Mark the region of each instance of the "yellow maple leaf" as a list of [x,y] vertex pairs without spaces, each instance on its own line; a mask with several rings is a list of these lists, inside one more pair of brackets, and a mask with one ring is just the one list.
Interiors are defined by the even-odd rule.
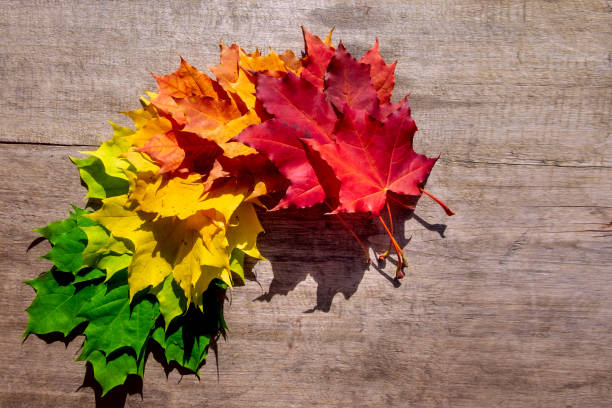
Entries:
[[201,296],[213,279],[220,279],[231,287],[230,256],[235,248],[253,257],[262,258],[256,246],[257,235],[263,231],[253,207],[256,198],[267,191],[265,183],[259,180],[247,181],[225,171],[222,165],[215,159],[213,167],[202,174],[189,167],[176,171],[160,171],[166,149],[186,149],[185,140],[164,144],[163,137],[178,132],[195,135],[214,142],[219,146],[227,159],[234,160],[239,156],[258,155],[255,150],[241,143],[230,141],[247,127],[262,122],[255,110],[255,88],[252,76],[246,71],[287,71],[287,61],[294,63],[289,54],[278,55],[272,51],[265,57],[258,52],[247,54],[236,46],[227,49],[218,76],[222,87],[232,94],[230,99],[220,99],[210,79],[182,60],[180,68],[173,74],[158,78],[160,93],[146,93],[153,103],[142,97],[143,108],[124,113],[134,121],[136,130],[121,135],[122,151],[113,155],[124,164],[116,170],[129,181],[128,194],[104,199],[101,208],[88,216],[110,231],[111,236],[131,243],[132,261],[128,268],[128,281],[130,288],[130,297],[145,289],[158,286],[171,275],[183,290],[187,298],[201,306]]
[[202,210],[213,210],[221,215],[224,223],[228,222],[233,213],[243,201],[248,192],[248,188],[235,182],[227,182],[218,187],[212,188],[207,191],[201,175],[193,172],[184,178],[180,177],[169,177],[149,171],[145,172],[141,171],[135,173],[127,172],[131,187],[128,196],[128,202],[135,203],[135,210],[156,214],[156,218],[161,217],[176,217],[180,219],[185,219]]
[[256,240],[259,233],[264,231],[257,217],[253,204],[245,202],[240,205],[231,218],[229,227],[227,231],[227,236],[230,252],[234,249],[237,248],[248,255],[255,258],[262,259],[263,258],[256,246]]
[[239,65],[244,69],[260,72],[263,71],[287,71],[287,69],[284,61],[271,49],[267,56],[261,56],[258,50],[251,54],[247,54],[240,48],[239,57]]
[[230,140],[242,132],[246,128],[251,125],[259,124],[262,121],[254,110],[249,110],[247,113],[220,126],[207,132],[206,137],[215,142],[222,148],[225,156],[231,158],[242,155],[257,154],[256,150],[239,142],[230,142]]
[[170,121],[163,117],[153,117],[140,123],[140,127],[137,125],[138,130],[131,135],[125,137],[134,147],[143,147],[148,140],[157,135],[165,133],[173,129]]
[[229,244],[226,236],[225,224],[217,211],[209,210],[202,210],[183,220],[173,217],[153,219],[145,213],[135,211],[127,201],[127,195],[105,199],[101,209],[86,216],[102,225],[116,237],[130,240],[134,247],[132,261],[128,269],[128,283],[130,287],[130,298],[140,291],[158,285],[171,273],[184,291],[187,298],[197,299],[213,279],[220,279],[230,286],[232,285],[229,269]]
[[130,169],[132,169],[141,172],[147,172],[158,173],[160,169],[158,165],[153,162],[148,155],[145,154],[132,148],[126,152],[124,156],[130,164]]
[[238,76],[236,82],[228,82],[226,81],[222,82],[222,87],[225,82],[224,88],[226,91],[236,93],[249,109],[254,109],[256,100],[255,91],[255,85],[242,68],[238,69]]
[[147,122],[153,118],[158,116],[155,109],[147,99],[141,97],[140,102],[143,108],[135,110],[129,111],[121,111],[121,113],[127,116],[132,119],[137,129],[142,128]]

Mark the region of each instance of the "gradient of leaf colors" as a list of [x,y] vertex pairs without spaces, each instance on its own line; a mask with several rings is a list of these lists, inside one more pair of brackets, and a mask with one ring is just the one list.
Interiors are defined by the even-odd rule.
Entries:
[[86,186],[93,212],[75,207],[68,218],[38,230],[53,246],[46,256],[54,265],[50,271],[27,283],[36,290],[25,335],[58,332],[65,336],[81,332],[86,337],[79,359],[90,362],[103,394],[124,383],[130,374],[142,377],[151,340],[164,350],[165,359],[197,374],[205,360],[210,343],[226,332],[222,309],[227,288],[244,284],[244,256],[262,259],[255,242],[262,229],[254,207],[272,211],[290,207],[304,208],[323,203],[333,214],[364,212],[380,219],[398,256],[397,278],[403,277],[404,256],[380,214],[392,201],[413,209],[426,181],[436,160],[415,153],[411,144],[417,129],[405,97],[400,103],[391,103],[395,64],[387,65],[380,55],[378,40],[359,62],[341,44],[334,49],[330,33],[324,41],[303,28],[306,53],[299,59],[291,51],[248,54],[237,45],[221,46],[221,63],[211,68],[214,80],[182,60],[176,73],[155,77],[159,91],[141,99],[142,109],[124,112],[134,123],[134,130],[113,124],[113,137],[85,158],[72,158]]

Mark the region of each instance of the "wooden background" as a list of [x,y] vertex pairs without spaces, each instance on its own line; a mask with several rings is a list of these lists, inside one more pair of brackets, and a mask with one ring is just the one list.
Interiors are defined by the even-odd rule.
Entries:
[[[47,344],[35,335],[20,343],[34,291],[21,283],[48,269],[48,262],[36,258],[48,249],[45,242],[26,254],[35,228],[66,216],[70,203],[84,205],[84,189],[68,156],[93,148],[112,134],[107,120],[128,124],[117,111],[135,108],[144,89],[156,89],[150,73],[165,74],[177,69],[180,54],[201,70],[218,62],[218,40],[247,49],[303,50],[300,24],[322,36],[335,24],[335,34],[355,56],[361,56],[379,36],[386,61],[398,60],[395,100],[409,91],[417,125],[417,151],[441,157],[428,183],[429,190],[445,200],[458,214],[450,219],[430,200],[422,199],[413,217],[403,216],[395,222],[410,265],[399,288],[390,282],[394,264],[365,266],[358,246],[337,222],[308,211],[261,216],[267,233],[260,238],[260,248],[269,261],[252,266],[259,279],[233,291],[227,314],[229,340],[219,344],[218,367],[212,354],[199,380],[173,372],[166,376],[160,363],[149,357],[142,395],[118,394],[97,404],[166,407],[406,406],[417,407],[604,407],[612,401],[612,152],[610,135],[612,106],[612,4],[604,1],[447,1],[435,0],[355,2],[195,1],[182,3],[139,1],[107,2],[0,1],[0,407],[94,406],[93,389],[81,388],[86,365],[74,362],[81,342]],[[383,230],[374,223],[357,227],[374,253],[387,246]]]

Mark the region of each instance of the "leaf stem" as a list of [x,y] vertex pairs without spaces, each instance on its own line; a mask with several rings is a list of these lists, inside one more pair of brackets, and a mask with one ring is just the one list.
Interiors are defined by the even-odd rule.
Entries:
[[385,223],[382,217],[379,214],[378,218],[381,223],[389,236],[396,252],[398,259],[398,263],[396,271],[396,278],[401,279],[405,276],[402,270],[406,263],[407,263],[402,250],[399,246],[393,235]]
[[419,187],[419,190],[431,198],[442,207],[448,216],[451,216],[455,214],[449,207],[440,200],[422,188]]
[[[384,253],[379,255],[378,259],[381,261],[384,261],[388,255],[389,255],[391,250],[393,247],[391,240],[387,249]],[[393,226],[393,222],[389,204],[387,200],[386,205],[386,207],[388,212],[390,227],[391,234],[394,234]]]

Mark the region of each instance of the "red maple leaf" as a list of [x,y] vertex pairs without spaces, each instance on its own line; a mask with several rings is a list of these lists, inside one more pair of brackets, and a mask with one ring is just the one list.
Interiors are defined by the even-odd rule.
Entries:
[[[237,136],[236,140],[251,146],[268,157],[291,183],[284,197],[275,209],[286,208],[293,204],[299,208],[308,207],[323,202],[326,196],[324,184],[332,186],[337,183],[331,177],[320,179],[312,164],[318,165],[322,163],[309,159],[309,153],[300,139],[312,139],[322,143],[332,142],[331,136],[337,119],[336,114],[331,106],[325,99],[325,95],[309,82],[289,72],[284,78],[275,78],[257,73],[257,97],[262,103],[267,112],[275,116],[261,124],[249,127]],[[318,174],[326,174],[323,169]]]
[[389,65],[385,63],[380,54],[379,49],[379,42],[377,38],[375,43],[369,51],[361,58],[361,62],[370,65],[370,75],[372,84],[382,105],[390,103],[390,100],[395,81],[394,76],[394,71],[397,64],[397,61]]
[[379,101],[375,90],[370,78],[370,65],[359,62],[349,54],[341,43],[340,43],[336,52],[329,63],[325,77],[325,93],[337,110],[342,111],[345,104],[353,108],[366,111],[371,115],[375,117],[379,117]]
[[305,54],[302,66],[301,77],[307,80],[317,88],[322,90],[324,86],[324,76],[331,59],[335,52],[334,48],[328,45],[318,37],[302,27],[303,34],[305,45]]
[[[272,119],[246,129],[235,139],[265,154],[291,183],[286,195],[277,208],[285,208],[293,204],[300,208],[311,206],[328,198],[332,202],[339,202],[336,212],[370,212],[374,215],[379,215],[387,200],[387,190],[403,195],[421,196],[418,186],[424,184],[435,160],[415,153],[412,148],[412,139],[416,128],[407,102],[386,118],[379,120],[372,117],[379,114],[379,101],[370,80],[369,65],[355,61],[341,44],[327,68],[325,93],[320,91],[306,80],[289,73],[283,79],[257,74],[257,97]],[[313,151],[319,152],[325,163],[319,161]],[[333,194],[338,191],[336,180],[340,180],[339,197]],[[327,171],[326,162],[333,172]]]
[[[356,107],[354,102],[364,104],[374,117],[383,118],[399,108],[406,101],[406,97],[399,103],[392,104],[390,100],[395,81],[394,73],[397,61],[391,64],[386,64],[379,52],[379,43],[378,39],[368,52],[363,56],[359,62],[350,56],[341,43],[336,50],[325,42],[302,27],[306,51],[303,58],[301,76],[322,91],[326,84],[328,75],[336,76],[340,79],[344,78],[344,83],[349,89],[338,88],[329,93],[338,103],[343,97],[345,91],[349,99],[358,98],[349,106]],[[339,109],[343,109],[341,104]]]
[[[300,78],[290,73],[280,79],[257,74],[256,96],[272,119],[246,129],[235,139],[256,149],[266,156],[291,183],[285,196],[276,208],[285,208],[291,205],[306,207],[325,201],[335,214],[344,212],[366,212],[378,217],[385,228],[398,255],[397,277],[402,277],[403,253],[380,214],[386,206],[390,217],[388,202],[390,198],[411,209],[421,194],[426,192],[422,189],[436,160],[414,152],[412,142],[417,129],[405,97],[400,103],[390,104],[390,98],[394,80],[393,72],[395,64],[386,65],[380,56],[377,42],[360,62],[353,58],[341,44],[333,53],[321,40],[304,30],[307,51],[305,67]],[[323,88],[320,81],[322,66],[325,66]]]
[[419,188],[425,183],[430,172],[437,159],[432,159],[414,152],[412,145],[413,137],[417,129],[414,121],[410,115],[410,106],[406,102],[401,108],[390,115],[382,122],[371,117],[366,111],[354,109],[345,104],[343,115],[334,132],[335,143],[321,144],[314,140],[304,140],[320,154],[322,158],[329,164],[340,183],[338,212],[369,212],[377,216],[385,206],[389,192],[405,195],[419,196],[421,192]]

